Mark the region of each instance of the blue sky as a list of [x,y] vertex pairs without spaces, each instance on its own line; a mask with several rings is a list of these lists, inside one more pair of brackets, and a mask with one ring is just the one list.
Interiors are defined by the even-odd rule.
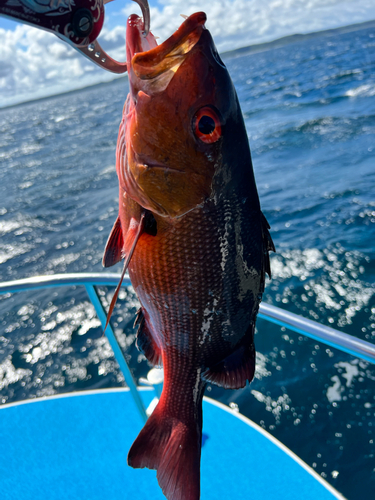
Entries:
[[[151,30],[163,41],[183,22],[179,14],[188,15],[196,11],[203,10],[208,14],[207,27],[211,32],[219,51],[223,51],[272,40],[295,33],[307,33],[375,19],[375,0],[208,0],[149,0],[151,8]],[[73,49],[53,35],[0,17],[0,107],[54,94],[113,79],[114,75],[97,67]],[[141,13],[138,5],[132,1],[116,0],[106,5],[106,21],[99,40],[105,50],[117,60],[125,60],[125,50],[124,43],[126,20],[131,13]]]

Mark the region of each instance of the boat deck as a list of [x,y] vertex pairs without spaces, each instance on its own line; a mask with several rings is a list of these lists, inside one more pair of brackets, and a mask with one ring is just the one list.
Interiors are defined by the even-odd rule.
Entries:
[[[0,439],[1,447],[0,460],[1,500],[104,500],[136,500],[165,499],[157,483],[156,472],[145,469],[136,470],[127,466],[126,459],[129,448],[144,424],[128,389],[112,389],[64,395],[5,405],[0,408]],[[201,464],[201,500],[236,499],[266,500],[279,499],[329,500],[344,498],[289,450],[251,421],[218,402],[205,398],[203,403],[204,423],[204,434]],[[156,394],[152,388],[138,389],[146,407]]]

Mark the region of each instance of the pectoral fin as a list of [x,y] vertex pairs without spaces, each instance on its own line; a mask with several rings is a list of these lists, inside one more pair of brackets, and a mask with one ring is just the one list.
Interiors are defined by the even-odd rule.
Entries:
[[114,307],[116,303],[123,279],[133,254],[137,243],[141,235],[145,229],[145,212],[143,209],[138,220],[132,217],[130,220],[128,230],[125,237],[124,242],[123,250],[125,255],[125,260],[124,265],[119,284],[118,284],[111,302],[108,313],[105,328],[106,329],[110,320]]
[[120,218],[118,216],[112,229],[107,241],[103,257],[102,262],[103,267],[107,268],[112,266],[119,262],[123,258],[122,254],[124,243]]

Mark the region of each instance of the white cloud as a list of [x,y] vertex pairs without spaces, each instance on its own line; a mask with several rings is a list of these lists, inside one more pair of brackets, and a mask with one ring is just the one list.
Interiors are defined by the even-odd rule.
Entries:
[[[204,6],[207,17],[207,28],[211,31],[218,49],[222,51],[271,40],[290,34],[311,32],[369,20],[375,18],[375,4],[373,0],[311,0],[212,0]],[[163,39],[167,38],[179,25],[181,21],[179,14],[189,15],[194,12],[202,9],[202,2],[194,0],[159,0],[161,8],[151,7],[151,21],[152,31]],[[129,15],[134,9],[133,5],[129,3],[123,10],[124,14]]]
[[[271,40],[290,34],[311,32],[345,25],[375,19],[375,0],[211,0],[204,7],[208,17],[207,26],[214,38],[218,49],[222,51]],[[73,49],[57,39],[54,35],[26,26],[18,25],[15,30],[0,29],[0,106],[7,105],[58,93],[113,79],[114,75],[98,68]],[[189,14],[202,9],[202,0],[159,0],[158,6],[151,7],[151,30],[163,40],[169,36],[181,24],[182,20],[179,14]],[[124,42],[126,17],[133,12],[140,11],[134,2],[129,2],[121,13],[109,15],[111,28],[105,27],[100,36],[100,43],[115,59],[124,60],[125,56]]]
[[[18,25],[15,30],[8,30],[0,29],[0,107],[63,92],[113,79],[114,75],[102,70],[65,43],[60,41],[52,34],[26,26]],[[108,50],[124,45],[125,27],[118,27],[110,32],[104,30],[101,39],[105,46],[108,37]],[[113,55],[125,59],[124,50],[118,54],[112,49]]]

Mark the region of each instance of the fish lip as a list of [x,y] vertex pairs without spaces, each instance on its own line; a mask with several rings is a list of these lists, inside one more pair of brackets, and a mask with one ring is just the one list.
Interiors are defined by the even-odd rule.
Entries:
[[[156,45],[155,39],[151,33],[153,43],[154,47],[150,48],[149,40],[142,36],[143,23],[141,19],[135,14],[129,17],[127,29],[127,60],[131,61],[131,65],[137,77],[141,79],[149,79],[154,78],[155,74],[159,75],[172,67],[174,58],[180,58],[188,53],[199,39],[207,18],[205,12],[198,12],[189,16],[173,34],[160,45]],[[143,49],[149,48],[147,51]]]
[[142,153],[138,153],[134,152],[134,156],[136,163],[140,166],[145,166],[147,170],[148,169],[161,169],[165,171],[166,172],[171,171],[183,174],[186,173],[181,170],[156,161],[147,155],[146,155]]
[[127,20],[126,39],[127,61],[130,62],[135,53],[148,51],[150,47],[150,43],[156,45],[157,45],[155,38],[151,32],[145,37],[143,33],[144,26],[142,18],[135,14],[131,14]]

